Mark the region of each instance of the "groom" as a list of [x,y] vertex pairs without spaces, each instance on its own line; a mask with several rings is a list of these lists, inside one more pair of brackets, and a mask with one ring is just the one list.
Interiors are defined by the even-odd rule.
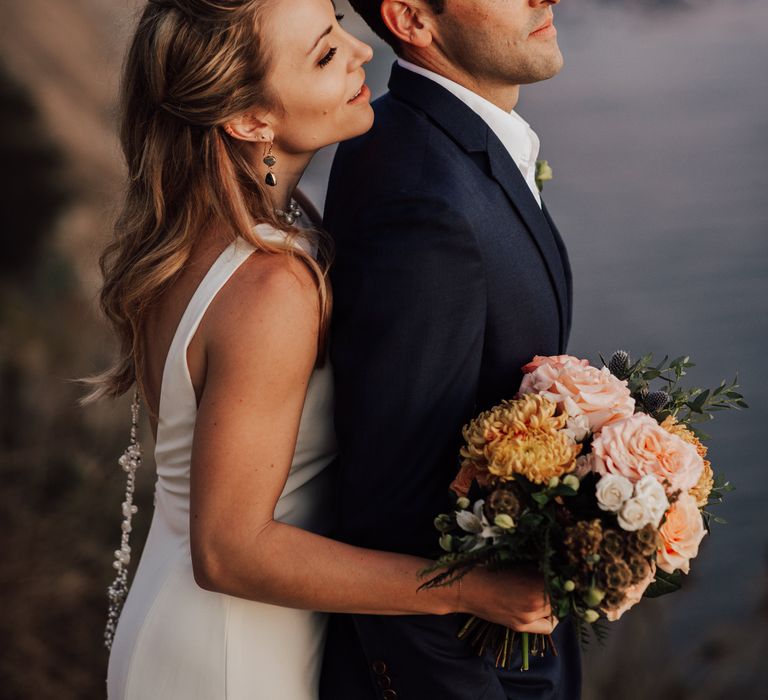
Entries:
[[[353,6],[398,55],[387,93],[375,103],[376,123],[368,134],[340,146],[334,162],[325,209],[325,225],[337,241],[337,258],[332,272],[335,301],[331,353],[336,379],[336,422],[339,444],[339,537],[357,545],[424,556],[437,555],[433,516],[449,507],[448,486],[456,474],[462,426],[479,412],[515,394],[521,379],[520,368],[534,356],[564,353],[571,323],[571,275],[565,247],[541,200],[534,179],[539,140],[527,123],[514,112],[520,86],[553,77],[563,65],[552,20],[555,0],[350,0]],[[462,616],[332,616],[321,685],[321,700],[577,700],[580,695],[580,658],[573,627],[564,621],[553,634],[560,655],[532,659],[529,672],[511,671],[497,671],[490,657],[478,657],[466,642],[456,639]]]

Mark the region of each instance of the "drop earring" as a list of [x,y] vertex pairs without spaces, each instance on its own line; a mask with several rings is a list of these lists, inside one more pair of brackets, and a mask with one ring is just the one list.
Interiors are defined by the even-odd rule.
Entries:
[[273,187],[277,186],[278,182],[276,175],[272,170],[273,166],[277,163],[277,158],[273,155],[272,150],[273,145],[270,141],[268,151],[265,143],[265,154],[263,158],[263,162],[269,169],[265,179],[265,182],[268,186]]

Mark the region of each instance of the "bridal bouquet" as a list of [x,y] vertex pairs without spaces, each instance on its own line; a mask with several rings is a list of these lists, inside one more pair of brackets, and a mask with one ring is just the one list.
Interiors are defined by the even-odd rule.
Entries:
[[[736,381],[711,389],[683,388],[680,381],[692,364],[687,356],[653,365],[651,354],[633,362],[627,353],[620,350],[600,369],[572,356],[537,357],[523,368],[524,377],[517,396],[477,416],[464,429],[461,468],[450,489],[457,495],[455,510],[434,519],[445,554],[423,574],[433,576],[422,587],[453,584],[475,567],[533,566],[542,573],[554,616],[575,619],[584,642],[590,625],[602,640],[604,621],[615,621],[644,596],[652,597],[678,590],[712,521],[723,522],[708,511],[732,486],[714,474],[697,423],[712,419],[712,411],[746,407]],[[482,653],[489,648],[495,653],[496,665],[509,668],[519,641],[524,670],[529,669],[529,654],[557,653],[551,638],[516,632],[472,617],[460,632]],[[653,391],[654,381],[663,386]]]

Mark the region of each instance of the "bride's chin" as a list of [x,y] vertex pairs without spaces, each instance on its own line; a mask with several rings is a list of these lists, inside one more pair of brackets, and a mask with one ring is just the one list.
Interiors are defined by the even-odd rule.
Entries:
[[368,105],[367,109],[357,118],[355,120],[355,127],[357,127],[353,133],[341,139],[345,140],[359,136],[370,130],[374,122],[374,110]]

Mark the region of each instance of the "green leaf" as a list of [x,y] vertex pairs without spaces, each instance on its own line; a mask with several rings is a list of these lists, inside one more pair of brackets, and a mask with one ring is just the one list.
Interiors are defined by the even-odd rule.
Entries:
[[657,570],[654,583],[649,586],[644,595],[645,597],[652,598],[659,597],[679,590],[682,586],[682,574],[677,570],[674,574],[669,574],[660,570]]
[[564,484],[559,484],[556,488],[549,491],[551,496],[566,496],[571,497],[576,495],[577,491],[570,487]]

